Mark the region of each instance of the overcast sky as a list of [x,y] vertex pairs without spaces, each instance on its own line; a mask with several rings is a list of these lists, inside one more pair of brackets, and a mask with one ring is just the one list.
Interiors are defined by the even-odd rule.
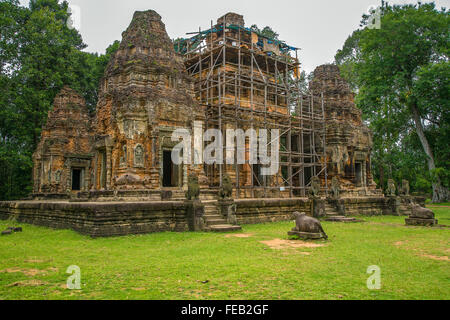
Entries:
[[[153,9],[161,15],[170,38],[186,37],[185,33],[209,28],[212,20],[216,23],[217,18],[228,12],[234,12],[244,15],[247,27],[256,24],[260,27],[269,26],[280,34],[280,39],[286,41],[289,45],[300,48],[300,59],[304,70],[311,72],[319,65],[333,61],[336,51],[341,48],[347,38],[359,25],[362,15],[372,5],[379,5],[380,0],[224,0],[220,1],[210,0],[97,0],[68,0],[69,4],[78,6],[80,10],[80,31],[84,41],[88,46],[87,51],[94,52],[103,52],[115,40],[121,40],[121,33],[127,28],[135,11]],[[438,7],[450,7],[450,0],[435,1]],[[417,3],[413,0],[397,0],[388,2],[397,4],[406,3]],[[28,0],[21,0],[21,4],[28,5]]]

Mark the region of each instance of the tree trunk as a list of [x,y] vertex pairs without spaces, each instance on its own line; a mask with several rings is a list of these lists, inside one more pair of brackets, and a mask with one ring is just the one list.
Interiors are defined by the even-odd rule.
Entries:
[[[431,175],[436,168],[434,158],[431,148],[425,135],[422,123],[418,109],[414,103],[411,107],[416,128],[416,132],[418,135],[426,155],[429,169]],[[448,201],[449,195],[449,190],[442,186],[439,177],[435,176],[432,182],[433,194],[432,202],[436,203]]]
[[384,186],[385,177],[384,176],[384,168],[382,164],[381,164],[379,169],[380,177],[380,185],[383,191],[385,189]]

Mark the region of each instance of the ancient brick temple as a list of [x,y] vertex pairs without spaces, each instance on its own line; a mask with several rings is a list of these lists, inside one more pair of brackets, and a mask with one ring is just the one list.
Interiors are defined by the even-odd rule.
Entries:
[[131,24],[123,34],[123,38],[118,51],[108,64],[101,86],[95,121],[95,142],[92,150],[95,156],[92,166],[92,181],[91,190],[142,189],[159,189],[163,187],[181,187],[187,184],[187,168],[169,163],[163,168],[164,159],[170,159],[170,152],[176,143],[171,141],[172,132],[178,128],[190,128],[195,120],[202,120],[203,115],[193,98],[192,81],[186,72],[182,58],[176,54],[159,15],[151,11],[149,12],[136,12]]
[[371,171],[371,149],[373,144],[370,129],[362,122],[362,111],[355,106],[354,101],[355,94],[350,89],[349,85],[340,75],[339,68],[335,65],[324,65],[316,68],[314,72],[314,78],[310,85],[310,90],[318,94],[322,93],[324,98],[324,102],[326,126],[326,146],[327,172],[330,178],[337,177],[341,184],[341,188],[350,195],[357,196],[362,196],[377,193],[376,184],[374,183]]
[[[155,11],[136,12],[130,25],[124,33],[120,47],[107,66],[101,85],[95,118],[90,119],[82,99],[70,89],[64,88],[56,98],[54,108],[43,131],[41,142],[35,154],[34,192],[37,197],[64,197],[71,193],[90,192],[90,198],[107,197],[114,191],[158,191],[169,190],[183,199],[181,191],[187,189],[187,176],[193,172],[200,176],[205,191],[220,187],[225,174],[229,176],[235,188],[234,196],[244,198],[305,197],[314,176],[320,177],[324,194],[330,186],[332,177],[338,177],[344,192],[365,196],[376,190],[371,174],[370,155],[372,143],[370,131],[362,122],[360,110],[355,107],[349,86],[340,76],[338,67],[333,65],[320,66],[315,70],[309,93],[300,92],[297,86],[299,67],[296,49],[277,39],[272,39],[246,27],[243,16],[230,13],[218,19],[217,24],[191,38],[179,40],[174,44],[169,38],[159,15]],[[170,139],[175,129],[184,128],[194,132],[194,124],[202,130],[214,128],[224,132],[228,129],[277,129],[281,130],[280,163],[278,174],[269,177],[261,175],[261,165],[250,163],[249,139],[246,140],[246,164],[178,165],[172,164],[171,153],[177,142]]]
[[64,196],[64,194],[70,193],[74,190],[89,190],[93,154],[94,131],[92,130],[91,121],[84,99],[72,89],[64,87],[54,100],[54,108],[49,112],[47,123],[42,131],[40,142],[33,156],[34,168],[34,183],[33,187],[36,194],[50,194]]
[[[225,231],[238,229],[237,223],[254,223],[290,220],[294,211],[312,212],[312,199],[329,202],[323,209],[329,214],[389,214],[395,211],[397,200],[385,198],[376,187],[371,172],[372,135],[363,122],[361,111],[355,107],[353,94],[335,65],[323,65],[316,69],[308,91],[300,87],[300,65],[296,48],[245,26],[244,16],[233,13],[224,14],[210,29],[196,32],[189,38],[172,41],[168,36],[161,18],[154,10],[143,12],[136,12],[128,29],[123,33],[120,47],[109,62],[100,85],[98,106],[94,115],[90,115],[81,96],[66,86],[56,97],[37,149],[33,156],[34,168],[33,201],[0,203],[0,218],[10,218],[12,214],[22,221],[54,227],[68,227],[93,236],[105,236],[164,231],[206,230]],[[240,143],[245,155],[245,163],[176,164],[172,158],[172,151],[180,141],[171,139],[176,129],[186,129],[190,134],[217,128],[225,142],[229,129],[240,130],[246,134]],[[259,135],[262,131],[275,129],[280,131],[278,170],[271,176],[261,174],[267,164],[252,161],[251,137],[247,132],[253,130]],[[199,177],[201,204],[194,205],[185,199],[189,175]],[[204,147],[210,143],[204,136],[191,141],[191,149],[198,143]],[[231,199],[221,199],[225,188],[232,188]],[[272,148],[274,144],[270,140],[257,143]],[[228,150],[225,143],[222,147],[224,155]]]

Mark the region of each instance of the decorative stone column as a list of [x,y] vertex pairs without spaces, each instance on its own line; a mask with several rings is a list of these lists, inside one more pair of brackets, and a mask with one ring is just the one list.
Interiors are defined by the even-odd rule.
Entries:
[[222,216],[226,219],[228,224],[234,225],[238,225],[236,214],[236,205],[233,199],[220,199],[218,202],[220,212]]
[[106,189],[109,190],[111,189],[111,185],[112,169],[112,148],[113,147],[109,146],[107,147],[106,148]]
[[326,200],[319,198],[321,197],[312,196],[309,198],[311,202],[311,216],[315,217],[316,218],[321,218],[326,216],[325,203]]
[[205,213],[205,209],[203,204],[202,204],[200,200],[185,200],[186,209],[189,231],[193,231],[194,232],[199,231],[203,231],[205,227],[204,217]]

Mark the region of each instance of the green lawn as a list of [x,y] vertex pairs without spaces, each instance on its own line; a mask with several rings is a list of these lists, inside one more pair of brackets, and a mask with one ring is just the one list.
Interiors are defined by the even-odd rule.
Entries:
[[[50,229],[24,225],[24,232],[0,237],[0,299],[296,299],[450,299],[449,229],[443,228],[409,227],[404,226],[404,217],[365,217],[366,223],[354,224],[322,223],[330,238],[328,242],[317,242],[325,246],[276,249],[260,242],[277,239],[288,240],[287,232],[295,225],[291,222],[243,226],[243,232],[252,236],[245,238],[229,237],[225,234],[201,233],[166,233],[114,238],[94,239],[66,230],[55,231]],[[68,290],[65,286],[67,277],[66,270],[71,264],[81,267],[82,290]],[[372,265],[378,265],[381,269],[382,290],[368,290],[366,283],[368,277],[367,268]],[[450,225],[450,208],[433,206],[440,224]],[[0,230],[12,224],[0,220]]]

